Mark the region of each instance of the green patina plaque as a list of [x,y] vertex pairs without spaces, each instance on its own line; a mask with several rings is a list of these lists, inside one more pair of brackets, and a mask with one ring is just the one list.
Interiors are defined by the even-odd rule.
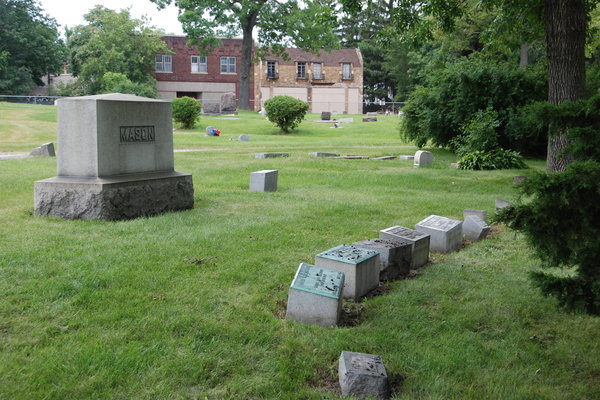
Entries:
[[377,251],[345,245],[341,245],[334,248],[328,250],[317,255],[319,257],[341,262],[353,264],[358,264],[375,256],[379,253]]
[[339,299],[344,283],[344,273],[304,263],[301,263],[298,269],[295,277],[291,285],[291,288],[330,298]]

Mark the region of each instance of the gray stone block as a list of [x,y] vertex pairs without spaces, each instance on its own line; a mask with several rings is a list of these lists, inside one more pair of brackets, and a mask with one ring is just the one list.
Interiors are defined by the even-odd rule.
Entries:
[[217,128],[213,126],[207,126],[205,130],[205,136],[215,136],[215,131],[216,133]]
[[203,101],[202,104],[202,111],[204,115],[218,115],[221,113],[220,104],[219,102],[213,101]]
[[220,103],[221,113],[233,113],[237,112],[237,100],[235,96],[235,93],[231,92],[227,92],[229,93],[225,93],[221,96]]
[[431,251],[446,253],[452,252],[460,249],[462,244],[463,231],[462,230],[462,222],[444,217],[435,215],[432,215],[416,224],[416,230],[430,235],[431,239],[430,246]]
[[273,192],[277,191],[278,170],[262,170],[260,171],[256,171],[251,173],[250,180],[250,192]]
[[368,239],[351,244],[355,247],[364,248],[379,252],[380,260],[380,280],[387,280],[396,279],[409,274],[411,264],[412,244],[408,241],[377,239]]
[[398,158],[395,156],[383,156],[374,158],[376,160],[392,160]]
[[339,381],[342,395],[347,396],[354,396],[358,398],[365,398],[373,396],[378,399],[386,399],[390,398],[390,386],[384,362],[380,356],[362,353],[343,351],[340,356],[339,361]]
[[339,154],[322,152],[312,152],[308,155],[315,157],[339,157]]
[[239,141],[249,142],[250,140],[250,136],[246,134],[241,134],[238,138]]
[[399,158],[401,160],[414,160],[414,155],[400,155]]
[[194,198],[194,189],[191,175],[174,172],[167,173],[139,174],[132,176],[125,176],[109,178],[57,177],[35,182],[34,189],[34,215],[39,216],[55,216],[67,219],[81,219],[122,220],[193,208]]
[[498,211],[502,209],[510,206],[514,206],[515,204],[511,202],[500,199],[496,199],[495,203],[495,207],[496,211]]
[[377,117],[364,117],[363,119],[362,117],[362,122],[377,122]]
[[463,219],[466,220],[467,216],[476,216],[478,217],[485,222],[487,222],[487,210],[473,209],[464,209],[463,212]]
[[416,168],[431,166],[433,164],[434,158],[433,154],[431,153],[432,152],[419,150],[415,153],[413,166]]
[[410,267],[413,269],[418,268],[424,265],[428,262],[428,258],[430,245],[430,235],[401,226],[394,226],[380,231],[380,238],[395,241],[406,241],[411,243],[411,262]]
[[341,245],[321,253],[315,255],[315,265],[342,272],[345,274],[345,279],[343,293],[343,298],[348,299],[355,300],[359,299],[378,286],[379,280],[379,272],[380,268],[379,253],[375,251],[357,247],[344,245]]
[[332,327],[337,325],[342,311],[342,291],[344,284],[344,273],[323,268],[304,263],[301,263],[289,289],[286,317],[302,323],[315,324],[325,327]]
[[255,153],[255,158],[261,159],[266,158],[286,157],[289,157],[289,153]]
[[39,147],[34,149],[30,152],[30,156],[38,156],[55,157],[55,153],[54,144],[51,142],[43,144]]
[[327,121],[331,120],[331,112],[321,112],[321,120]]
[[464,237],[469,239],[475,241],[481,240],[486,238],[491,228],[484,220],[475,215],[469,215],[465,217],[463,225],[463,231]]

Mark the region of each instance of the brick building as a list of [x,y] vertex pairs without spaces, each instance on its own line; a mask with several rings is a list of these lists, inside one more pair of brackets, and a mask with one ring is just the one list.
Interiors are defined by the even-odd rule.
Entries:
[[324,111],[355,114],[362,113],[363,93],[363,65],[362,56],[359,49],[347,49],[324,51],[317,55],[299,49],[292,48],[285,50],[290,59],[286,60],[280,57],[268,57],[263,61],[255,65],[255,76],[256,109],[268,99],[277,95],[289,95],[308,102],[310,106],[309,111],[316,113]]
[[[239,80],[242,39],[221,39],[221,45],[205,56],[201,54],[196,46],[187,46],[188,37],[180,36],[166,36],[162,38],[173,53],[169,54],[160,54],[156,56],[156,69],[157,89],[159,93],[159,98],[168,100],[178,97],[187,96],[196,98],[204,104],[211,102],[219,103],[222,94],[233,91],[239,99]],[[250,86],[250,98],[254,98],[254,85],[251,79]]]

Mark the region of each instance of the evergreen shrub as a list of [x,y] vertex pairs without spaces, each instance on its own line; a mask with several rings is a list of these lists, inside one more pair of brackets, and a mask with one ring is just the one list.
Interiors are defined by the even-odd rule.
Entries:
[[288,133],[299,125],[308,111],[309,105],[305,102],[290,96],[275,96],[265,101],[264,106],[268,120],[280,128],[283,132]]
[[193,98],[185,96],[186,97],[176,98],[172,100],[172,110],[174,122],[180,123],[184,129],[193,129],[200,117],[201,103],[197,100]]

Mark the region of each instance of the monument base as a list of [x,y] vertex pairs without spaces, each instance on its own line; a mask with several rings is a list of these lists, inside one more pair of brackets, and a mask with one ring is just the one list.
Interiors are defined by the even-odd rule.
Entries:
[[35,182],[34,189],[34,215],[39,216],[56,216],[66,219],[83,219],[122,220],[193,208],[194,198],[194,192],[192,178],[190,174],[175,172],[166,172],[162,173],[153,173],[135,174],[102,178],[66,177],[55,177]]

